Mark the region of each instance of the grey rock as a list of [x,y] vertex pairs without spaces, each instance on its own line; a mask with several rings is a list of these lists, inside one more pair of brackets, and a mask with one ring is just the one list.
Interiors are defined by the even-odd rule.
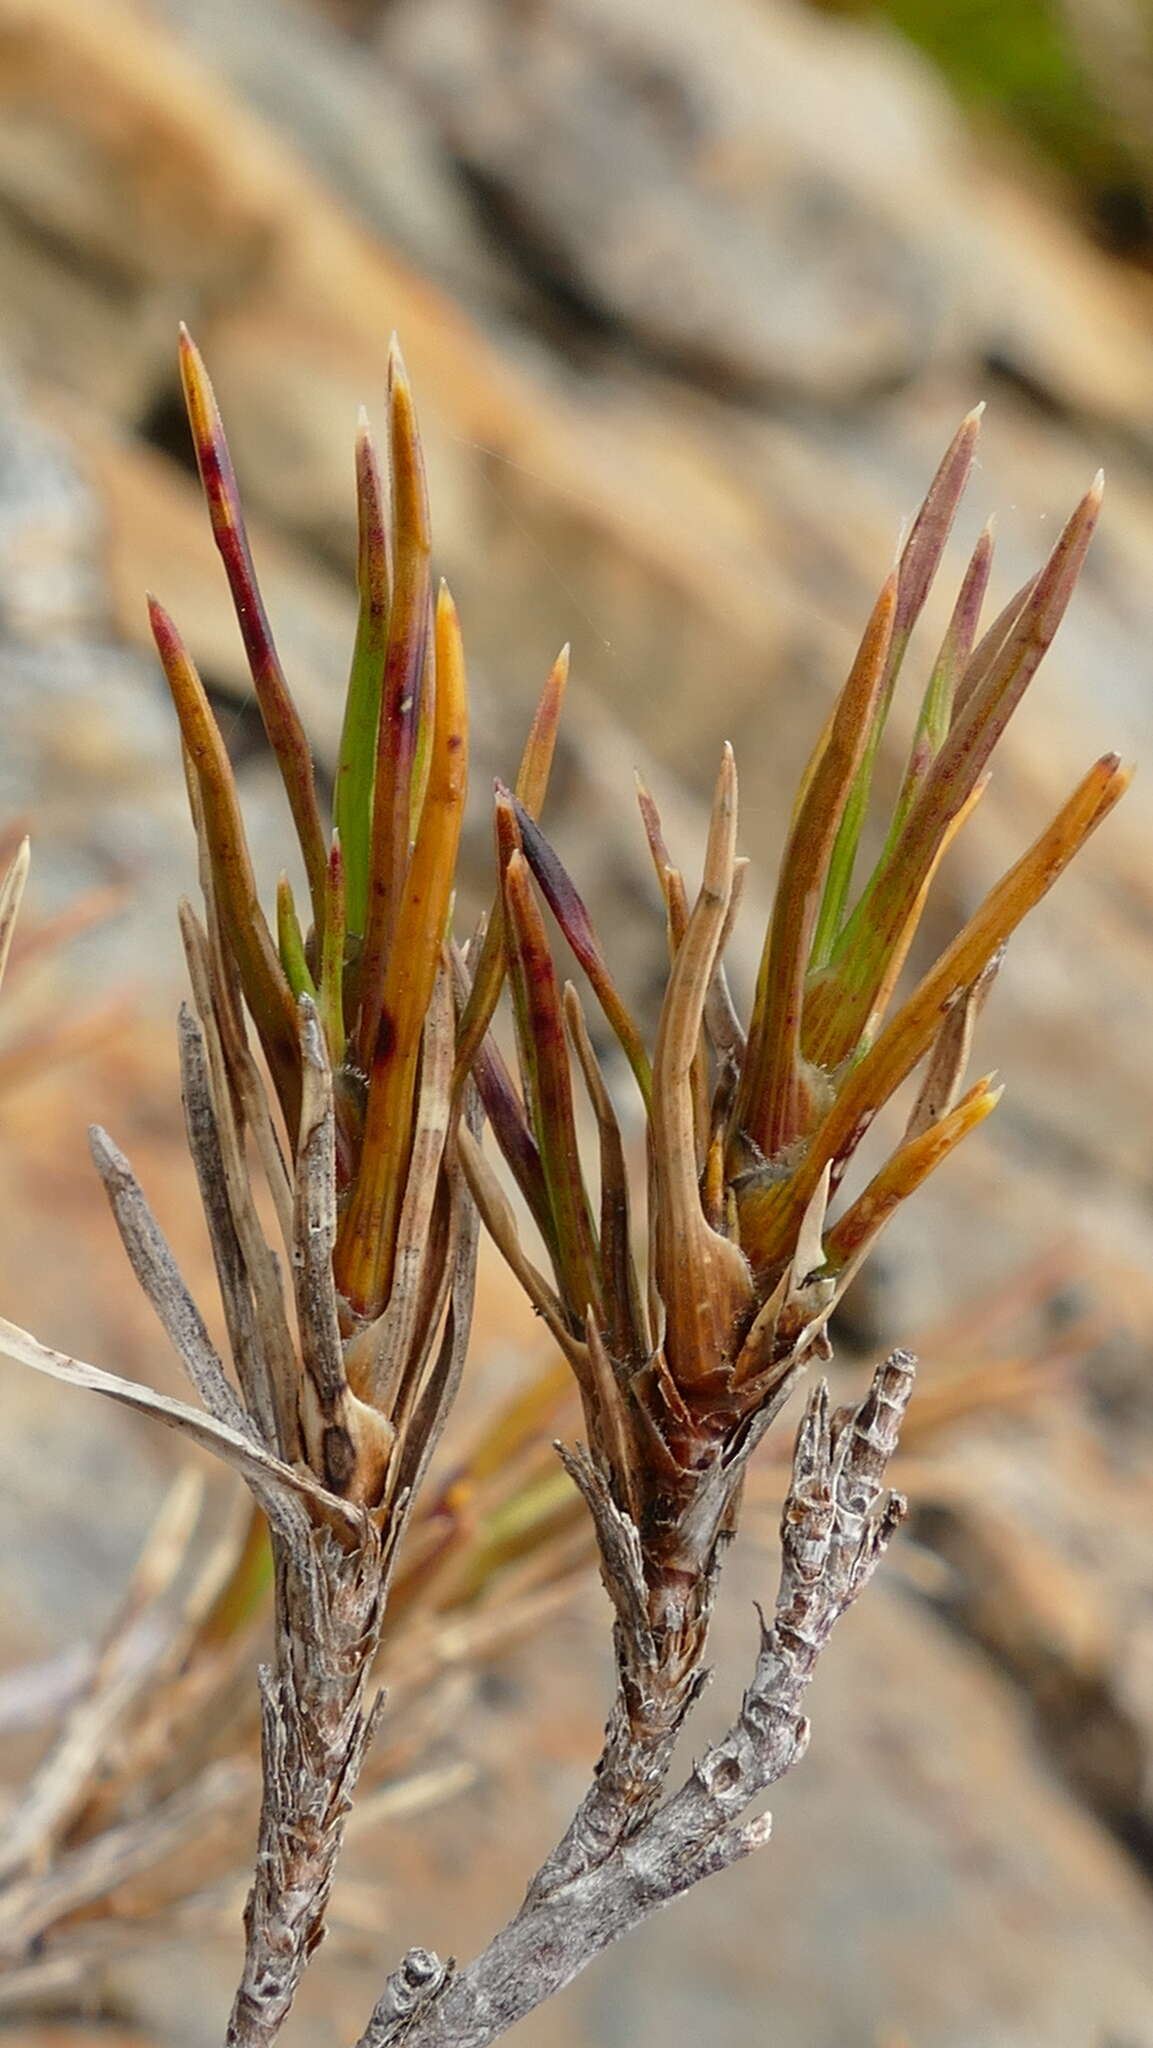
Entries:
[[163,0],[163,11],[189,47],[239,94],[295,143],[304,158],[340,194],[368,231],[404,249],[430,274],[462,290],[519,299],[525,295],[512,267],[477,234],[475,215],[445,157],[439,131],[402,83],[291,0],[248,0],[241,8],[226,0]]
[[485,193],[511,246],[593,318],[707,380],[821,400],[851,398],[911,377],[950,337],[961,238],[954,220],[931,243],[916,228],[914,196],[927,179],[937,182],[955,131],[944,100],[914,61],[880,52],[874,38],[828,27],[799,9],[717,0],[707,9],[650,0],[403,0],[382,18],[385,66],[400,68],[442,125],[448,145]]

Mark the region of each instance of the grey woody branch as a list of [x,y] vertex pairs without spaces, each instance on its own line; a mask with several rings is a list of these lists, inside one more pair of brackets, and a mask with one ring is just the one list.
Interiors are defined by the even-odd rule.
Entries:
[[555,1883],[546,1862],[516,1917],[475,1961],[458,1973],[426,1949],[411,1950],[391,1978],[356,2048],[482,2048],[565,1985],[612,1941],[702,1879],[728,1867],[768,1841],[771,1823],[754,1805],[804,1754],[810,1732],[802,1701],[836,1622],[867,1584],[904,1512],[904,1501],[884,1486],[913,1383],[914,1360],[898,1350],[879,1368],[862,1403],[831,1412],[826,1384],[814,1388],[799,1429],[781,1525],[782,1569],[774,1619],[762,1628],[758,1660],[739,1713],[726,1735],[707,1750],[684,1783],[598,1861]]
[[[130,1262],[205,1405],[204,1412],[42,1346],[27,1333],[0,1321],[0,1349],[38,1370],[150,1413],[220,1457],[246,1480],[268,1519],[274,1571],[273,1657],[261,1674],[262,1795],[255,1877],[245,1913],[245,1960],[227,2034],[228,2048],[265,2048],[279,2036],[309,1958],[323,1937],[330,1887],[356,1785],[381,1704],[371,1691],[393,1561],[419,1482],[456,1391],[468,1332],[476,1248],[475,1219],[463,1214],[456,1160],[446,1160],[448,1060],[430,1051],[422,1100],[420,1178],[430,1182],[443,1215],[411,1277],[424,1309],[390,1333],[399,1400],[392,1418],[366,1406],[350,1389],[331,1259],[336,1209],[332,1076],[311,1000],[302,997],[299,1016],[303,1100],[289,1204],[275,1203],[288,1240],[296,1338],[279,1258],[266,1238],[249,1177],[245,1137],[277,1172],[254,1127],[258,1116],[228,1021],[226,975],[210,941],[188,912],[183,922],[199,1016],[180,1015],[185,1112],[241,1391],[235,1391],[129,1163],[102,1131],[93,1132],[93,1150]],[[220,1799],[219,1775],[155,1815],[155,1828],[110,1834],[59,1865],[52,1882],[10,1884],[0,1912],[0,1962],[57,1915],[61,1900],[82,1904],[117,1876],[149,1864],[163,1845]],[[51,1758],[51,1775],[28,1805],[24,1833],[39,1840],[89,1757],[77,1744],[95,1715],[99,1734],[120,1696],[95,1697]],[[450,1048],[452,1014],[443,1004],[435,1028]]]

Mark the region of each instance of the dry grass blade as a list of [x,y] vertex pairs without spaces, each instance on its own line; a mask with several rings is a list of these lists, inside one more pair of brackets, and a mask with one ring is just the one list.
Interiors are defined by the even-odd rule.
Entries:
[[[393,1415],[414,1362],[414,1345],[422,1328],[434,1327],[439,1320],[435,1305],[425,1300],[430,1247],[435,1241],[435,1211],[441,1187],[441,1170],[450,1127],[450,1097],[453,1051],[453,1014],[447,966],[442,963],[426,1018],[420,1089],[407,1183],[397,1232],[392,1297],[382,1315],[358,1333],[348,1345],[347,1367],[354,1386],[386,1414]],[[447,1261],[439,1260],[440,1286],[448,1287]]]
[[[463,1199],[463,1170],[456,1156],[449,1161],[447,1178],[455,1223],[455,1241],[445,1267],[449,1280],[448,1302],[439,1349],[411,1408],[397,1469],[396,1499],[406,1504],[415,1501],[457,1396],[464,1371],[471,1327],[479,1236],[479,1216],[474,1206]],[[457,1126],[456,1142],[462,1133],[471,1134],[467,1118]],[[414,1392],[418,1384],[414,1376],[411,1383]]]
[[211,1816],[221,1814],[236,1802],[238,1792],[246,1783],[248,1771],[231,1764],[222,1764],[137,1818],[108,1829],[62,1856],[53,1870],[10,1887],[0,1904],[0,1951],[33,1953],[50,1929],[89,1908],[201,1836]]
[[0,1353],[29,1368],[76,1387],[98,1392],[170,1427],[230,1465],[248,1483],[273,1522],[283,1522],[285,1503],[295,1498],[311,1503],[326,1517],[338,1516],[352,1535],[360,1534],[361,1522],[352,1507],[346,1510],[302,1467],[289,1465],[225,1424],[174,1399],[40,1344],[31,1334],[0,1317]]
[[90,1151],[105,1189],[128,1258],[145,1294],[155,1310],[199,1397],[212,1416],[242,1434],[253,1435],[253,1424],[229,1382],[194,1301],[125,1156],[102,1129],[94,1124],[89,1131]]
[[[224,1192],[252,1309],[251,1346],[234,1357],[239,1376],[246,1369],[252,1376],[248,1384],[241,1380],[246,1407],[258,1422],[267,1443],[274,1443],[288,1462],[300,1456],[299,1418],[296,1395],[296,1353],[286,1314],[277,1261],[266,1240],[253,1195],[224,1044],[208,942],[187,905],[181,910],[181,931],[193,994],[203,1033],[207,1079],[222,1170]],[[267,1426],[270,1415],[274,1425],[270,1432]]]
[[8,1816],[0,1856],[0,1881],[8,1880],[22,1868],[48,1864],[99,1773],[108,1745],[117,1741],[128,1706],[148,1684],[166,1644],[165,1630],[156,1626],[156,1611],[184,1560],[204,1492],[199,1476],[186,1470],[171,1487],[155,1521],[125,1597],[101,1645],[88,1685],[27,1785],[14,1813]]
[[15,925],[30,866],[30,843],[26,836],[21,842],[0,883],[0,983],[2,983],[9,957]]
[[204,1036],[190,1011],[182,1005],[178,1023],[182,1095],[186,1133],[211,1246],[234,1364],[246,1404],[262,1441],[272,1443],[276,1438],[276,1421],[243,1256],[227,1192],[223,1154],[214,1105]]
[[374,1507],[383,1494],[396,1434],[387,1418],[356,1399],[347,1376],[331,1262],[336,1233],[335,1125],[331,1074],[317,1011],[306,996],[301,1002],[302,1110],[297,1162],[293,1265],[297,1318],[304,1378],[300,1389],[303,1433],[311,1467],[332,1492]]

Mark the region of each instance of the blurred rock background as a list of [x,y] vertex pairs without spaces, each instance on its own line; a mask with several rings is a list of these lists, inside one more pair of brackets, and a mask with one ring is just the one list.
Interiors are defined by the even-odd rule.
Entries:
[[[0,1302],[49,1341],[160,1381],[170,1368],[123,1275],[83,1151],[83,1125],[99,1117],[129,1149],[192,1269],[205,1270],[181,1157],[169,1024],[180,979],[172,904],[193,877],[173,723],[145,635],[142,591],[154,587],[180,622],[223,713],[267,877],[278,864],[279,809],[180,419],[173,333],[186,318],[206,354],[228,422],[271,614],[322,761],[332,764],[353,617],[351,448],[358,403],[380,413],[388,334],[400,332],[426,434],[438,559],[460,603],[480,706],[469,872],[485,894],[488,780],[509,763],[556,646],[573,641],[575,678],[551,821],[641,1005],[658,979],[663,941],[630,788],[636,762],[661,792],[670,841],[691,868],[721,739],[733,738],[742,772],[744,849],[769,876],[794,782],[901,530],[961,414],[987,399],[983,450],[954,561],[996,506],[1000,596],[1021,583],[1099,462],[1109,471],[1105,518],[1071,616],[1007,742],[993,788],[939,881],[934,936],[947,934],[1100,751],[1153,759],[1153,25],[1142,0],[819,6],[767,0],[0,0],[0,823],[26,820],[35,836],[34,914],[49,917],[94,888],[118,891],[117,913],[41,973],[35,999],[123,1003],[98,1048],[4,1093]],[[893,1232],[841,1332],[845,1358],[900,1340],[920,1343],[929,1391],[962,1365],[988,1363],[986,1404],[910,1451],[913,1533],[825,1662],[810,1758],[778,1797],[775,1847],[641,1932],[516,2038],[566,2048],[1153,2048],[1153,825],[1144,781],[1013,947],[982,1028],[983,1056],[1010,1084],[1000,1111]],[[359,1945],[318,1963],[288,2042],[346,2044],[403,1941],[468,1952],[497,1921],[574,1800],[594,1750],[607,1687],[599,1593],[487,1674],[459,1739],[481,1773],[470,1798],[359,1847],[342,1912]],[[6,1666],[90,1639],[111,1607],[172,1464],[153,1432],[2,1368],[0,1588]],[[0,2016],[0,2039],[25,2048],[205,2048],[219,2039],[236,1944],[189,1934],[112,1971],[85,2015]],[[723,1714],[752,1651],[751,1599],[770,1591],[772,1508],[754,1502],[719,1629],[715,1714]],[[540,1341],[497,1273],[483,1286],[477,1369],[514,1375]],[[912,710],[899,704],[886,772],[896,773]],[[738,957],[756,957],[756,888]]]

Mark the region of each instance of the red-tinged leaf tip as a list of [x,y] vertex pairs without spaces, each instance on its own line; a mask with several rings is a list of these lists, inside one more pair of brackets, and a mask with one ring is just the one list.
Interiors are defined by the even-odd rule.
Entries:
[[196,783],[217,909],[291,1129],[294,1133],[299,1104],[299,1055],[295,1009],[281,964],[259,904],[234,779],[222,737],[199,676],[170,617],[156,599],[149,600],[149,614],[155,640],[180,725],[184,747]]
[[900,665],[907,639],[921,612],[937,572],[952,525],[972,467],[978,437],[982,408],[978,407],[966,415],[938,467],[921,506],[911,524],[900,558],[900,593],[893,638],[892,667],[894,675]]
[[572,1100],[567,1044],[558,986],[543,921],[532,891],[529,866],[522,851],[514,845],[503,867],[503,894],[508,967],[525,1093],[546,1182],[552,1221],[549,1242],[558,1279],[570,1313],[579,1318],[591,1296],[599,1301],[595,1234],[582,1175]]
[[149,592],[146,599],[151,631],[161,654],[175,651],[181,647],[180,637],[172,619],[161,602]]
[[1101,757],[1097,765],[1099,770],[1110,777],[1118,787],[1117,796],[1122,795],[1132,781],[1136,771],[1136,763],[1123,764],[1119,755],[1113,751]]
[[[607,1019],[626,1055],[647,1107],[651,1099],[651,1072],[640,1034],[617,990],[586,907],[563,864],[527,809],[513,795],[509,799],[519,845],[562,933],[585,972]],[[502,812],[506,799],[498,799]]]
[[184,333],[180,343],[181,378],[198,467],[213,534],[223,562],[265,729],[285,786],[308,876],[315,926],[322,929],[325,857],[311,750],[279,660],[254,567],[226,436],[212,385],[195,343]]

